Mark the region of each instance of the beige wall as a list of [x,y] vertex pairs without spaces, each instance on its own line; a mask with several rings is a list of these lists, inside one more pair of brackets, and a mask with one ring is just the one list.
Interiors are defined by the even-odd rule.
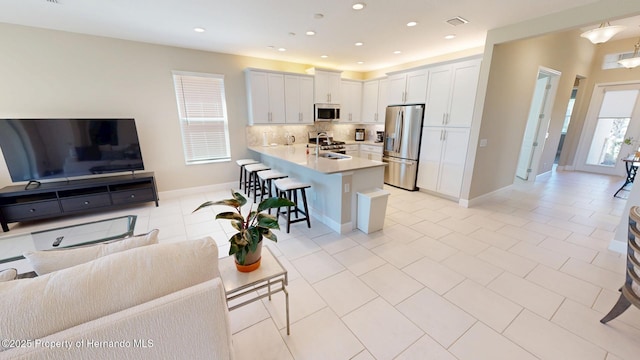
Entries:
[[545,150],[540,162],[541,167],[540,172],[550,171],[560,137],[560,132],[564,119],[564,115],[576,75],[588,73],[595,48],[587,41],[579,37],[579,32],[571,31],[496,45],[493,51],[493,60],[491,64],[487,93],[484,105],[483,122],[479,138],[488,140],[489,146],[478,149],[476,161],[482,163],[484,167],[475,169],[471,193],[483,194],[493,189],[505,187],[513,183],[523,136],[529,112],[537,75],[541,66],[561,72],[549,128],[550,135],[545,145]]
[[[632,16],[640,14],[640,2],[636,0],[602,0],[584,6],[492,30],[488,33],[480,76],[470,140],[470,148],[467,160],[461,198],[462,203],[470,205],[487,195],[507,187],[513,183],[521,142],[538,66],[546,66],[563,72],[552,116],[553,121],[550,130],[557,132],[570,94],[569,90],[577,73],[590,71],[588,53],[595,54],[595,48],[589,49],[589,43],[578,37],[578,28],[595,24],[603,21]],[[550,144],[549,151],[544,153],[547,166],[556,148]],[[488,138],[488,146],[481,148],[477,146],[479,139]],[[558,133],[548,140],[557,144]],[[560,44],[563,36],[569,43]],[[574,39],[568,29],[573,29]],[[533,47],[522,46],[525,42]],[[562,32],[555,35],[548,35],[555,32]],[[570,142],[569,146],[577,146]]]
[[635,43],[639,40],[636,38],[629,38],[616,41],[611,41],[594,47],[596,49],[592,66],[586,78],[581,82],[576,103],[569,130],[565,142],[568,146],[567,151],[563,151],[559,164],[569,167],[577,166],[576,156],[578,144],[581,136],[594,88],[599,84],[621,82],[640,81],[640,67],[633,69],[624,69],[626,68],[603,70],[602,67],[604,56],[608,54],[632,51]]
[[[233,140],[231,150],[233,160],[249,156],[245,142],[245,130],[247,115],[247,104],[243,69],[250,67],[304,73],[309,65],[279,62],[91,36],[17,26],[0,23],[0,80],[0,117],[132,117],[136,119],[146,168],[156,173],[159,190],[163,191],[235,181],[238,177],[235,162],[228,162],[186,166],[184,162],[171,70],[177,70],[224,74],[230,131]],[[3,158],[0,157],[0,187],[12,184]]]

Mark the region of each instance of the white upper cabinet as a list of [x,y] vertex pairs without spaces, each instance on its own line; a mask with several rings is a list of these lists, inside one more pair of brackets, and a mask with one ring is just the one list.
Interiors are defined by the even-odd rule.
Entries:
[[363,84],[362,109],[362,123],[377,123],[384,124],[385,119],[384,119],[387,103],[387,89],[388,79],[382,79],[380,80],[374,80],[368,81]]
[[480,67],[480,59],[475,60],[469,60],[451,64],[429,68],[429,74],[426,107],[424,119],[424,126],[435,126],[466,127],[470,126],[472,120]]
[[427,90],[427,77],[428,71],[425,69],[421,69],[400,73],[389,76],[388,81],[388,105],[408,104],[421,103],[425,103]]
[[314,109],[313,104],[314,80],[312,76],[300,75],[284,75],[285,104],[286,116],[286,124],[312,124],[314,121]]
[[341,95],[340,122],[346,122],[361,123],[362,88],[362,82],[358,81],[342,80],[341,85]]
[[247,91],[249,122],[250,125],[259,124],[270,124],[285,123],[285,98],[284,75],[280,73],[276,73],[247,70],[245,74]]
[[340,72],[335,72],[319,70],[315,70],[314,81],[314,103],[322,103],[341,104],[340,94],[341,78]]

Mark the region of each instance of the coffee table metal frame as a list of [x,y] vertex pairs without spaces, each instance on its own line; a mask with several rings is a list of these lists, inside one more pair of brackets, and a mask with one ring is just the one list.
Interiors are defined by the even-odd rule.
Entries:
[[[230,311],[267,297],[270,301],[272,295],[282,291],[285,296],[286,317],[287,335],[290,335],[289,296],[286,286],[288,285],[288,272],[282,265],[267,246],[263,246],[260,267],[252,272],[246,273],[239,272],[235,266],[235,258],[232,256],[221,258],[219,262],[219,267],[226,295],[228,307]],[[253,297],[229,307],[229,302],[253,293]],[[262,293],[258,290],[266,289],[266,292]]]
[[[108,235],[79,242],[73,242],[69,245],[61,244],[62,238],[51,238],[52,246],[46,250],[52,250],[70,248],[82,246],[109,241],[132,236],[134,231],[137,215],[126,215],[123,216],[82,223],[27,233],[4,236],[0,237],[0,242],[5,241],[15,241],[16,239],[20,241],[34,241],[35,236],[41,237],[51,233],[60,233],[68,230],[72,231],[84,227],[88,227],[107,222],[113,222],[122,219],[126,219],[127,228],[123,232],[115,234],[109,234]],[[12,254],[5,258],[1,258],[7,254],[0,254],[0,263],[10,262],[25,259],[21,254]],[[61,246],[53,245],[56,241]],[[39,250],[34,246],[34,250]]]

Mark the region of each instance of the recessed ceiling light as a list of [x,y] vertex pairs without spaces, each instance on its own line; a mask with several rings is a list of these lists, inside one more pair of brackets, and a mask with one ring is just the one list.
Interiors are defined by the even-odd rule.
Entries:
[[411,27],[412,27],[417,25],[417,22],[413,21],[411,21],[407,23],[406,26]]
[[361,42],[357,42],[353,45],[358,46],[363,46],[363,43]]
[[401,54],[401,51],[397,50],[392,53],[396,54]]
[[365,3],[361,2],[357,2],[352,5],[352,8],[355,10],[363,10],[366,5]]
[[362,61],[359,61],[356,63],[361,65],[365,63]]
[[278,48],[278,51],[283,52],[287,51],[286,50],[285,48]]
[[450,40],[456,38],[456,35],[454,34],[448,34],[450,35],[446,35],[444,38],[448,40]]
[[271,45],[270,45],[266,47],[269,47],[267,48],[274,50],[275,48],[275,46]]
[[316,34],[315,31],[309,30],[308,32],[307,30],[305,34],[309,36],[312,36]]
[[328,58],[328,55],[322,55],[319,57],[324,58]]
[[296,36],[296,33],[294,32],[289,32],[288,35],[291,36]]
[[316,13],[315,15],[314,13],[314,18],[317,19],[321,19],[325,16],[324,15],[320,13]]
[[201,33],[205,32],[206,30],[205,28],[199,27],[195,27],[193,30],[196,32]]

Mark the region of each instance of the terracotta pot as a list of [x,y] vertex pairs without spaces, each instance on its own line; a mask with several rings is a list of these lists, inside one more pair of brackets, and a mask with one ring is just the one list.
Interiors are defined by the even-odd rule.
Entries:
[[260,241],[257,247],[255,252],[249,252],[245,257],[245,264],[243,265],[239,264],[237,258],[235,260],[236,267],[238,271],[243,272],[250,272],[256,270],[260,265],[261,258],[262,242]]

